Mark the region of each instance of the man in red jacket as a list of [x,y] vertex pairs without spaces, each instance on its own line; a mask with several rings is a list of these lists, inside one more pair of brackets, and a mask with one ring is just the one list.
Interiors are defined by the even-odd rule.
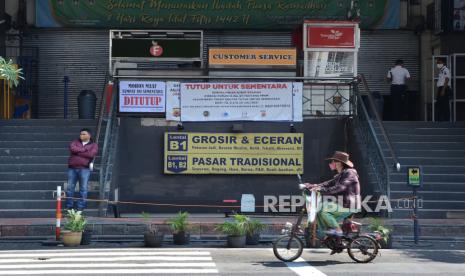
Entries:
[[79,179],[79,184],[80,198],[77,202],[77,209],[82,211],[86,207],[86,203],[88,190],[88,182],[90,175],[89,165],[97,154],[98,150],[98,145],[92,141],[91,134],[89,129],[82,129],[80,132],[80,138],[71,142],[69,146],[70,154],[68,165],[68,185],[66,193],[67,198],[65,207],[68,209],[74,209],[74,202],[73,200],[75,188],[77,182]]

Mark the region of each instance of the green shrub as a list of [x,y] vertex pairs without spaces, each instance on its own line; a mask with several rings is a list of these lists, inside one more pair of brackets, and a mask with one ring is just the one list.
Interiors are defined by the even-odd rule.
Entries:
[[215,227],[215,230],[220,232],[226,235],[233,236],[243,236],[245,235],[247,231],[246,227],[247,221],[247,216],[243,215],[236,214],[235,216],[234,214],[234,221],[230,222],[225,222]]
[[73,209],[67,211],[67,221],[65,225],[65,229],[74,232],[80,232],[84,231],[85,227],[86,227],[87,221],[83,215],[82,216],[82,211],[77,211]]
[[181,212],[180,210],[176,216],[167,220],[167,223],[171,225],[170,226],[174,232],[178,233],[181,232],[186,232],[188,229],[188,223],[187,221],[189,214],[188,212]]
[[251,219],[248,217],[247,216],[246,229],[246,233],[251,236],[255,234],[258,234],[266,228],[266,225],[264,224],[259,220],[255,219]]
[[389,236],[389,235],[392,231],[392,229],[388,227],[385,226],[379,218],[371,218],[371,222],[370,223],[369,228],[371,231],[378,232],[381,236],[382,237],[384,242],[387,243]]

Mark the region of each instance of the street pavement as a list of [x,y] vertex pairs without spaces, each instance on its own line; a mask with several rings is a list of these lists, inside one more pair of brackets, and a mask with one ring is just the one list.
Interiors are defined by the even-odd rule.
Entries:
[[465,250],[447,247],[439,249],[432,247],[409,247],[398,249],[381,250],[380,255],[370,264],[358,264],[352,261],[346,253],[330,256],[328,249],[305,249],[301,258],[291,263],[284,263],[276,259],[269,245],[256,248],[228,249],[216,246],[186,247],[165,246],[160,248],[143,248],[137,243],[97,243],[93,246],[82,246],[78,248],[48,247],[37,244],[19,243],[12,244],[0,243],[0,275],[190,275],[281,275],[406,275],[465,275]]

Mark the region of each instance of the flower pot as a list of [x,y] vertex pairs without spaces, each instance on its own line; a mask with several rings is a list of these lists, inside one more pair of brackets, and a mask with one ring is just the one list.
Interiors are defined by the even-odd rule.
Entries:
[[246,239],[246,244],[249,245],[258,245],[260,240],[260,233],[256,233],[251,235],[247,234]]
[[182,245],[187,244],[190,242],[190,234],[183,231],[181,232],[173,233],[173,240],[174,244],[178,245]]
[[146,248],[147,247],[160,247],[162,244],[164,237],[164,235],[160,233],[148,232],[147,231],[144,235],[144,240]]
[[62,241],[64,245],[65,246],[69,247],[76,246],[80,245],[82,237],[82,232],[75,232],[67,231],[63,231],[62,234]]
[[387,241],[384,240],[384,238],[380,240],[379,241],[380,247],[383,249],[392,249],[392,235],[390,234],[388,234],[387,239]]
[[89,245],[91,241],[92,237],[92,235],[93,231],[91,230],[84,230],[82,233],[81,245]]
[[245,247],[246,241],[246,236],[244,235],[242,236],[228,236],[227,239],[227,246],[233,248],[241,248]]

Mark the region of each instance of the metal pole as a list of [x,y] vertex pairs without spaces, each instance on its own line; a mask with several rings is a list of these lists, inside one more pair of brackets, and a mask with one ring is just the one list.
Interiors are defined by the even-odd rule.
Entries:
[[68,115],[68,89],[69,77],[65,75],[63,79],[64,87],[64,119],[67,119]]
[[10,84],[8,80],[7,83],[7,119],[10,119]]
[[57,186],[57,194],[56,213],[56,241],[58,241],[60,240],[61,228],[61,220],[62,216],[61,209],[61,186]]
[[7,119],[7,97],[6,84],[6,80],[7,79],[3,80],[3,105],[4,103],[3,108],[3,119]]
[[[453,61],[451,64],[451,65],[453,68],[452,80],[449,80],[449,88],[450,90],[453,94],[453,122],[456,122],[456,98],[456,89],[457,85],[456,81],[457,73],[456,67],[457,69],[457,56],[458,55],[454,54],[452,56]],[[452,83],[452,90],[450,87]]]
[[418,207],[417,192],[415,186],[413,189],[414,208],[413,212],[414,228],[414,243],[417,244],[418,244],[419,237],[419,233],[418,216]]
[[436,58],[437,57],[433,56],[432,67],[432,86],[431,106],[432,104],[431,113],[431,121],[434,122],[435,120],[435,93],[436,89],[435,76],[435,70]]

